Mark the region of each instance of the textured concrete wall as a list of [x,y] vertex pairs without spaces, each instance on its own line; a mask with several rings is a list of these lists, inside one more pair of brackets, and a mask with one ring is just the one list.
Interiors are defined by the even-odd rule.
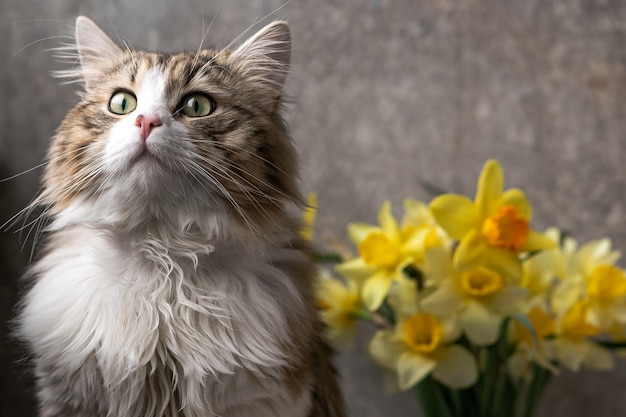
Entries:
[[[291,21],[294,40],[293,70],[288,89],[293,101],[288,119],[303,160],[303,186],[320,193],[319,241],[334,237],[345,239],[345,224],[354,220],[374,222],[379,205],[388,198],[398,207],[404,197],[430,198],[419,184],[424,179],[451,191],[473,195],[475,181],[484,160],[496,156],[504,167],[508,185],[524,188],[535,208],[534,227],[541,229],[551,224],[573,232],[582,241],[609,235],[618,248],[626,248],[626,183],[624,131],[626,118],[626,3],[622,0],[315,0],[294,0],[280,9],[282,0],[261,1],[143,0],[129,1],[29,0],[0,0],[0,179],[40,164],[48,141],[61,118],[75,99],[71,87],[57,85],[47,71],[60,68],[45,50],[59,44],[58,35],[70,32],[74,16],[81,13],[91,16],[108,31],[138,47],[170,51],[197,48],[204,28],[216,15],[207,43],[223,46],[256,19],[280,8],[273,16]],[[626,416],[626,403],[619,398],[626,384],[625,365],[608,374],[565,374],[555,379],[547,392],[541,415],[598,416]],[[417,407],[410,393],[387,398],[382,392],[382,376],[361,349],[368,331],[364,328],[361,345],[339,357],[346,397],[353,416],[417,416]],[[6,342],[6,327],[0,327],[0,417],[24,417],[32,415],[32,397],[18,345]],[[4,232],[0,236],[0,321],[5,322],[13,307],[17,292],[16,280],[27,261],[31,245],[27,239],[22,252],[18,235]],[[0,185],[0,224],[25,205],[36,191],[40,169]]]

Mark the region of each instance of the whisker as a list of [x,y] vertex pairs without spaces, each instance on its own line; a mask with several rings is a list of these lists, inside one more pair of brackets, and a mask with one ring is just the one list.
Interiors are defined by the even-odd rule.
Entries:
[[19,177],[33,171],[42,167],[48,164],[48,161],[46,161],[26,170],[3,179],[0,179],[0,183],[6,182]]
[[280,199],[273,198],[260,190],[244,178],[235,173],[224,171],[216,162],[198,155],[195,156],[199,158],[205,163],[214,168],[213,174],[214,174],[236,185],[240,191],[262,216],[271,223],[275,223],[274,219],[267,211],[263,205],[251,194],[251,190],[247,190],[241,183],[234,178],[232,174],[234,174],[249,185],[258,197],[262,197],[280,207],[279,203]]
[[63,35],[53,35],[55,36],[50,36],[39,39],[29,43],[16,51],[12,54],[12,58],[14,58],[26,49],[39,43],[49,40],[56,39],[60,39],[67,38],[67,36]]
[[[224,160],[220,161],[220,165],[216,165],[218,163],[199,155],[197,156],[204,159],[202,160],[207,163],[213,163],[215,168],[223,170],[223,168],[221,165],[225,164],[230,167],[235,168],[241,171],[243,175],[248,175],[258,181],[262,185],[274,192],[285,198],[289,198],[285,193],[274,186],[268,183],[262,179],[254,175],[249,171],[242,167],[236,165],[229,161]],[[234,172],[231,173],[247,183],[252,189],[254,191],[260,196],[266,198],[271,201],[281,201],[280,199],[268,195],[260,189],[254,184],[242,176]]]

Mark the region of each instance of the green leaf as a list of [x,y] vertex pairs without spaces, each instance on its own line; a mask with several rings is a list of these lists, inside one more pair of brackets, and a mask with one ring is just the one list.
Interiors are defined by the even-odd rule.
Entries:
[[517,313],[512,316],[515,319],[525,327],[527,328],[531,335],[533,343],[532,348],[530,355],[531,359],[535,357],[536,352],[538,345],[538,340],[536,332],[533,325],[529,318],[525,314],[521,313]]
[[409,264],[403,270],[403,274],[407,277],[416,281],[418,291],[424,289],[424,277],[422,271],[414,266]]
[[619,341],[621,342],[613,341],[597,341],[596,343],[608,349],[626,349],[626,341]]
[[449,193],[446,190],[431,182],[427,180],[423,179],[420,182],[420,184],[424,190],[428,192],[433,197]]

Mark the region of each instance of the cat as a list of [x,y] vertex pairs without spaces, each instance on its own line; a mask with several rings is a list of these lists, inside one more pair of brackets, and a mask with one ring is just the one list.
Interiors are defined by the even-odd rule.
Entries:
[[37,200],[50,218],[46,245],[27,275],[27,289],[17,317],[17,333],[32,353],[40,417],[241,417],[245,416],[342,417],[345,413],[330,348],[323,342],[314,300],[314,267],[309,260],[307,243],[299,236],[301,196],[296,183],[297,167],[295,151],[282,118],[283,88],[290,60],[291,38],[288,24],[279,20],[266,26],[237,48],[169,54],[146,52],[116,45],[92,20],[82,16],[76,19],[74,67],[58,74],[85,85],[77,105],[65,116],[50,146],[41,195]]

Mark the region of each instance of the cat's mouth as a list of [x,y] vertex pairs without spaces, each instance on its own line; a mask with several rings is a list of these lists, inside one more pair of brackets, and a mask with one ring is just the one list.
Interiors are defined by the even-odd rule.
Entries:
[[136,150],[131,158],[130,163],[131,166],[139,164],[158,164],[160,165],[164,163],[159,156],[154,146],[149,145],[151,144],[142,143]]

